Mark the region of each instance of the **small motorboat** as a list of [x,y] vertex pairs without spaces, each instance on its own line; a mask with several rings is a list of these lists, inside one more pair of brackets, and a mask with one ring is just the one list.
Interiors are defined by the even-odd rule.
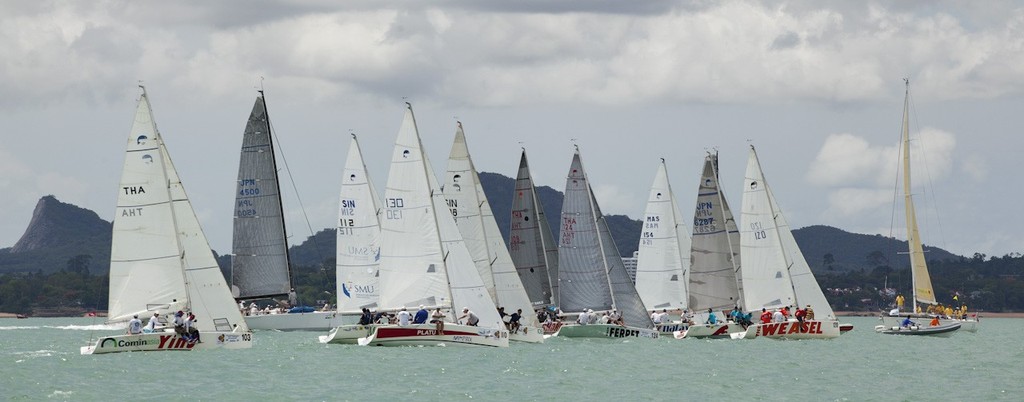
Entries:
[[879,325],[875,327],[875,331],[879,333],[897,335],[928,335],[946,337],[950,336],[961,327],[960,323],[955,322],[932,326],[908,325],[910,326],[893,326]]

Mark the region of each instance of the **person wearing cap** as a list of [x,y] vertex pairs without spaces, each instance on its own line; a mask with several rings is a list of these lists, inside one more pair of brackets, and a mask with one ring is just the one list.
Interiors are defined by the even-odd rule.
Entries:
[[398,321],[400,326],[409,326],[410,322],[411,315],[404,306],[397,315]]
[[418,311],[416,312],[413,320],[413,324],[422,324],[426,323],[428,318],[429,314],[428,310],[426,310],[425,306],[421,304]]
[[173,320],[174,329],[176,333],[180,336],[184,336],[186,334],[184,326],[184,321],[183,312],[179,310],[175,314]]
[[185,331],[188,335],[189,340],[193,342],[197,342],[201,343],[199,331],[194,325],[196,321],[195,315],[191,311],[187,314],[187,318],[184,320],[184,325]]
[[128,323],[128,334],[135,335],[140,334],[143,332],[141,320],[138,317],[138,315],[134,315],[132,319]]
[[577,319],[577,323],[580,325],[588,325],[590,320],[590,315],[592,311],[593,310],[587,310],[589,311],[584,311],[580,313]]
[[479,322],[478,316],[471,311],[468,307],[464,307],[462,311],[463,311],[463,315],[457,318],[461,320],[465,317],[465,325],[473,326],[477,326]]
[[144,332],[150,333],[155,331],[156,330],[156,326],[159,325],[159,314],[158,312],[154,312],[153,316],[149,319],[147,326],[144,328]]

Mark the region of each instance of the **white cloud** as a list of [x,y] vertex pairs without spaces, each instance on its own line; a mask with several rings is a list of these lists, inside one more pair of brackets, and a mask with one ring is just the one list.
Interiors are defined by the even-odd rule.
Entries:
[[[270,3],[265,11],[231,12],[235,7],[195,3],[125,4],[117,2],[83,5],[62,2],[50,7],[6,6],[0,21],[0,53],[5,55],[0,84],[7,99],[32,102],[82,96],[107,98],[121,93],[109,91],[126,80],[171,81],[190,93],[219,96],[262,75],[276,79],[279,87],[326,97],[352,96],[352,92],[392,99],[402,96],[500,106],[569,101],[614,104],[670,100],[706,102],[760,102],[807,99],[849,103],[892,96],[892,77],[910,73],[928,99],[985,98],[1024,93],[1024,51],[1024,10],[1012,9],[975,16],[969,8],[956,10],[967,17],[940,11],[900,11],[898,7],[830,5],[815,2],[780,5],[730,1],[698,6],[676,5],[670,9],[651,3],[637,13],[609,13],[610,4],[581,7],[532,3],[511,10],[499,4],[378,8],[359,2],[341,10],[321,4]],[[980,28],[974,18],[988,18]]]
[[828,212],[847,217],[855,216],[869,210],[883,207],[891,204],[893,199],[893,194],[891,190],[877,189],[853,188],[840,188],[830,193],[828,198],[829,204]]

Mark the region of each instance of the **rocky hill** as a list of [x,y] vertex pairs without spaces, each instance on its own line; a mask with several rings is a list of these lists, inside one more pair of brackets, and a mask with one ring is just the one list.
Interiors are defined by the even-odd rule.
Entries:
[[100,219],[95,212],[62,202],[51,195],[43,197],[38,201],[29,224],[24,234],[13,247],[0,249],[0,272],[54,272],[68,267],[69,261],[77,257],[78,264],[83,264],[92,272],[106,272],[109,268],[109,257],[111,234],[111,223]]

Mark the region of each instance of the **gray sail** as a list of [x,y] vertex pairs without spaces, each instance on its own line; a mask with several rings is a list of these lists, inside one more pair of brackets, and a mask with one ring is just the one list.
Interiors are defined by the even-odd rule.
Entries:
[[705,159],[694,216],[693,231],[691,242],[691,261],[689,291],[689,307],[695,311],[703,311],[709,308],[717,311],[743,305],[740,297],[742,289],[737,273],[740,268],[740,233],[720,187],[717,168],[717,154],[709,154]]
[[263,97],[259,96],[256,100],[244,132],[240,158],[234,211],[233,252],[231,282],[238,299],[252,299],[287,296],[292,287],[291,283],[285,230],[277,170],[268,117]]
[[652,323],[626,271],[604,218],[601,213],[584,171],[580,155],[577,149],[570,167],[563,203],[559,247],[559,300],[562,311],[579,312],[589,309],[602,310],[621,309],[626,325],[653,329]]
[[510,222],[509,249],[513,261],[531,303],[545,305],[557,305],[558,250],[553,241],[550,227],[544,215],[543,208],[538,198],[530,173],[525,149],[522,154],[513,197]]
[[591,190],[590,195],[599,234],[599,243],[604,253],[604,257],[607,268],[608,279],[615,308],[620,312],[626,325],[634,327],[649,328],[654,328],[653,323],[624,265],[622,258],[612,237],[606,220],[601,211]]

